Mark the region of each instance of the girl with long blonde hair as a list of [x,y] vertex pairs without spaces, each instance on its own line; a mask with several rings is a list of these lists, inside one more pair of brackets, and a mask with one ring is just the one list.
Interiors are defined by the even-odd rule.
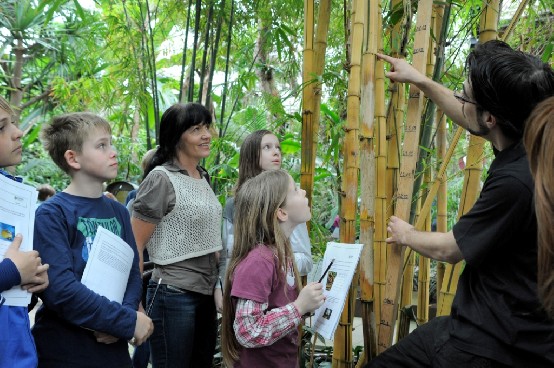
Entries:
[[226,275],[222,329],[222,350],[225,363],[228,367],[298,367],[298,327],[304,314],[314,311],[325,302],[321,283],[311,283],[302,289],[294,262],[289,237],[296,226],[309,220],[311,216],[305,192],[297,188],[291,176],[283,170],[273,170],[264,172],[245,182],[236,194],[234,218],[235,233],[232,256]]

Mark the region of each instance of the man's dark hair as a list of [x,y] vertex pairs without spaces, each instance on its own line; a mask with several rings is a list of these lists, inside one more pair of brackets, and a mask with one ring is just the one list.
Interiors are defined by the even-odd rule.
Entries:
[[503,133],[510,138],[522,139],[525,122],[536,105],[543,100],[554,95],[554,72],[550,66],[539,59],[529,54],[514,50],[507,44],[501,41],[493,40],[476,46],[469,54],[466,63],[466,67],[474,98],[479,109],[483,111],[489,111],[495,118]]

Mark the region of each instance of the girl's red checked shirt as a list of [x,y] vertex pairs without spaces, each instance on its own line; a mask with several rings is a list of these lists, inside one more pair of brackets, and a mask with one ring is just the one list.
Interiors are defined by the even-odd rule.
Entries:
[[301,321],[301,316],[292,303],[297,298],[298,294],[294,280],[294,276],[290,273],[285,276],[277,267],[277,259],[273,250],[261,244],[252,250],[248,255],[237,267],[234,272],[231,296],[236,298],[236,309],[234,327],[235,334],[239,343],[243,346],[239,360],[235,363],[235,367],[258,367],[265,366],[289,368],[298,366],[298,326]]

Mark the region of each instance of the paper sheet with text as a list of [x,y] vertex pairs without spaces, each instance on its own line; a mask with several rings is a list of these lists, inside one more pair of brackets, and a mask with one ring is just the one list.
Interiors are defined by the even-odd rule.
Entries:
[[[20,183],[0,175],[0,262],[4,259],[5,253],[12,242],[16,234],[22,234],[22,243],[20,247],[20,251],[31,251],[33,248],[33,241],[35,213],[38,191],[32,186]],[[19,284],[8,290],[1,293],[5,300],[5,305],[14,306],[27,306],[30,302],[31,298],[31,294],[21,288]]]
[[118,236],[100,226],[99,226],[91,248],[92,248],[82,277],[81,282],[83,284],[93,291],[111,300],[121,304],[127,287],[130,272],[134,257],[134,253],[131,247],[123,240]]
[[323,259],[322,270],[325,270],[333,258],[335,260],[322,282],[326,299],[323,305],[315,311],[313,326],[315,331],[326,339],[333,340],[335,331],[338,325],[346,299],[360,256],[363,246],[362,244],[352,244],[329,242],[327,246]]

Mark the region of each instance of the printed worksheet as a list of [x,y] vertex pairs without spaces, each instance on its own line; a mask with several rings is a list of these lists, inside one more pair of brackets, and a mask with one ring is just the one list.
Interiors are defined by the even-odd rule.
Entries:
[[322,272],[327,269],[332,260],[334,259],[333,263],[322,281],[326,298],[325,302],[319,309],[315,311],[313,326],[314,330],[326,339],[333,340],[335,331],[337,327],[348,293],[360,256],[364,244],[352,244],[329,242],[327,246],[322,265]]
[[[4,259],[5,253],[17,234],[22,234],[22,243],[20,247],[20,251],[31,251],[33,248],[33,241],[35,213],[38,191],[32,186],[20,183],[0,175],[0,262]],[[5,300],[5,305],[14,306],[27,306],[30,302],[31,298],[31,294],[24,290],[19,285],[1,293]]]
[[121,304],[128,284],[128,280],[134,257],[133,249],[122,239],[99,225],[92,247],[81,281],[88,288],[112,301],[115,301]]

